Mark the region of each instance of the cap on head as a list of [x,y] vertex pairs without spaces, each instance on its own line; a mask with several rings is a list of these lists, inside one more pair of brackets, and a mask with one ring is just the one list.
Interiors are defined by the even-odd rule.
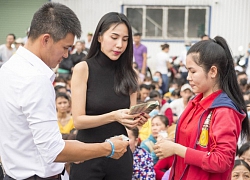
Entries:
[[23,39],[21,38],[17,38],[15,41],[15,43],[22,44],[24,43]]
[[192,89],[190,85],[189,84],[185,84],[181,87],[181,91],[184,91],[188,89],[189,90],[192,92]]

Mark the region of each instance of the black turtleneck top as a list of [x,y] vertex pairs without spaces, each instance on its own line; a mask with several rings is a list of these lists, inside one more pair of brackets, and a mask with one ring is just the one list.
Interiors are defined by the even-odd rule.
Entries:
[[[129,108],[130,104],[130,99],[129,95],[125,96],[126,95],[117,95],[114,90],[114,79],[116,64],[119,60],[114,61],[109,59],[105,54],[100,51],[97,56],[86,60],[88,66],[89,72],[87,85],[86,108],[86,115],[101,115],[116,110],[120,109]],[[114,122],[94,128],[79,130],[77,136],[77,140],[88,143],[101,142],[106,141],[104,140],[113,136],[122,134],[127,135],[126,128],[118,122]]]

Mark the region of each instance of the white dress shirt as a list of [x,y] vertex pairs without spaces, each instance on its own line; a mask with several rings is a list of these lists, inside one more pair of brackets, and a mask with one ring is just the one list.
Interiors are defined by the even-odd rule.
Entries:
[[55,92],[52,83],[55,77],[53,71],[40,59],[35,55],[23,47],[19,47],[18,51],[0,68],[0,107],[1,111],[0,116],[0,154],[6,173],[13,178],[18,180],[30,177],[36,174],[41,177],[49,177],[61,173],[64,167],[64,163],[53,163],[59,153],[63,150],[65,143],[62,139],[57,122],[57,117],[55,105]]

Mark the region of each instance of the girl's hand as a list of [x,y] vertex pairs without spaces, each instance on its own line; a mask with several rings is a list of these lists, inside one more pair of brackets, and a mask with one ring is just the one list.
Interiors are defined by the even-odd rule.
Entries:
[[114,111],[114,117],[116,121],[125,126],[129,128],[133,128],[137,126],[140,120],[141,119],[137,117],[141,116],[139,114],[129,115],[128,112],[129,114],[129,109],[122,109],[120,110]]
[[154,151],[157,157],[158,155],[159,159],[164,159],[162,158],[168,157],[173,155],[177,155],[183,158],[184,158],[187,150],[187,147],[184,146],[174,142],[170,139],[165,138],[156,143],[154,147]]
[[175,154],[174,148],[175,150],[175,144],[177,144],[165,138],[163,138],[158,142],[156,143],[154,147],[154,151],[157,157],[158,155],[159,159],[163,159],[163,158],[171,156]]

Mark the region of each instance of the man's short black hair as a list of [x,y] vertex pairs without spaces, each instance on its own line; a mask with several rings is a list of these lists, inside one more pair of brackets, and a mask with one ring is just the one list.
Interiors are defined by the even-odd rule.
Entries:
[[134,36],[142,36],[142,33],[136,32],[138,33],[134,33]]
[[13,36],[14,40],[16,39],[16,38],[15,34],[11,33],[10,33],[6,36]]

